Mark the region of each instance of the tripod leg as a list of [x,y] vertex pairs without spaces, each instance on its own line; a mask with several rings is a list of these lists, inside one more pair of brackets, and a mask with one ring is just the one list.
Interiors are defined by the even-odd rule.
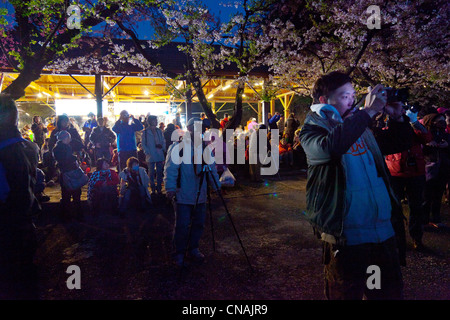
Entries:
[[214,230],[214,226],[212,214],[211,203],[211,197],[209,187],[208,190],[208,194],[207,192],[208,200],[208,204],[210,219],[211,228],[212,236],[213,250],[215,253],[215,243]]
[[198,201],[200,196],[201,190],[203,183],[204,173],[203,170],[200,174],[200,179],[199,188],[197,192],[196,202],[193,209],[190,213],[190,220],[188,236],[184,254],[183,259],[182,265],[179,276],[181,280],[184,267],[185,268],[186,267],[185,262],[189,248],[190,244],[190,240],[192,235],[193,215],[197,211]]
[[219,196],[221,198],[222,202],[227,214],[235,233],[240,244],[247,261],[252,272],[254,271],[254,270],[251,264],[248,256],[241,240],[236,228],[226,204],[225,200],[220,192],[218,184],[216,180],[209,170],[209,172],[211,177],[213,181],[215,186],[216,192]]

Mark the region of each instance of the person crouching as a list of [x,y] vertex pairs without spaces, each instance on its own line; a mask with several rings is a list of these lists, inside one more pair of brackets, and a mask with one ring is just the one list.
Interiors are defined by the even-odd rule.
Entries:
[[88,200],[95,215],[97,213],[102,209],[108,209],[113,211],[117,210],[118,204],[118,191],[119,177],[116,171],[110,169],[110,165],[108,160],[104,158],[99,158],[96,163],[96,171],[92,173],[89,181],[87,194]]
[[121,217],[124,217],[126,211],[130,208],[132,204],[136,204],[138,210],[144,211],[150,208],[151,203],[151,199],[148,188],[149,184],[149,178],[144,168],[139,166],[139,159],[132,157],[126,161],[126,166],[122,172],[120,172],[119,177],[121,180],[120,191],[121,197],[119,201],[119,210]]

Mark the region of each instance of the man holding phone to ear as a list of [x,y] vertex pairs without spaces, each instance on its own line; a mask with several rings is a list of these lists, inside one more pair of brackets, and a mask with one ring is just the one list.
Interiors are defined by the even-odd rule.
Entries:
[[[400,205],[391,189],[388,172],[383,155],[385,151],[394,152],[405,147],[410,140],[411,130],[408,122],[399,116],[386,132],[378,133],[376,138],[370,128],[374,116],[380,112],[393,113],[399,106],[387,104],[387,96],[385,88],[381,85],[375,86],[366,96],[364,110],[354,109],[355,92],[349,76],[340,72],[333,72],[319,78],[315,83],[312,94],[314,101],[300,134],[300,140],[307,156],[308,168],[308,177],[306,193],[307,201],[306,217],[312,225],[316,234],[322,241],[325,278],[325,294],[328,299],[362,299],[364,295],[369,299],[403,299],[403,284],[397,245],[398,237],[404,236],[403,220],[392,215],[395,207]],[[381,288],[370,290],[366,284],[368,266],[377,265],[381,271]],[[401,221],[397,225],[397,218]]]
[[121,111],[119,120],[115,124],[112,129],[116,133],[117,137],[117,145],[119,162],[119,166],[118,171],[120,172],[126,167],[126,163],[129,158],[133,157],[137,157],[137,148],[136,141],[135,132],[143,130],[143,126],[141,122],[137,119],[136,119],[125,110]]

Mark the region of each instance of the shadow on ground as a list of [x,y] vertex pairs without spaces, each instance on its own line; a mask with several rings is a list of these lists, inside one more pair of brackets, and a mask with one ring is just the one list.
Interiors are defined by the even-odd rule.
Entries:
[[[129,211],[124,219],[109,212],[103,212],[96,215],[91,213],[84,198],[85,221],[81,222],[74,219],[67,221],[60,220],[59,190],[57,186],[45,190],[51,197],[51,202],[44,204],[43,213],[36,221],[40,243],[36,258],[39,269],[41,294],[41,299],[107,299],[204,300],[319,300],[323,299],[323,280],[320,243],[314,238],[311,228],[304,218],[306,176],[302,171],[271,177],[262,183],[252,183],[242,178],[234,188],[224,190],[224,198],[229,209],[228,215],[216,193],[212,195],[211,212],[208,212],[204,235],[201,242],[201,250],[206,254],[206,261],[200,265],[193,264],[181,272],[171,262],[174,207],[162,197],[154,197],[152,210],[145,212]],[[444,231],[438,232],[426,232],[423,242],[432,250],[427,253],[417,253],[409,249],[407,257],[408,266],[403,269],[406,299],[450,299],[450,234]],[[81,290],[68,290],[66,281],[70,275],[65,272],[70,265],[78,265],[81,271]],[[443,208],[444,219],[448,221],[448,205]],[[69,214],[71,208],[63,208]],[[213,234],[215,242],[215,252],[213,248]],[[244,254],[244,248],[248,256],[248,262]]]

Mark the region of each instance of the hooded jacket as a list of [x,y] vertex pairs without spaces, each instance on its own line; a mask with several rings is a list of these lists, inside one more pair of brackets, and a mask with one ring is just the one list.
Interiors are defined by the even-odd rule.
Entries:
[[[163,133],[161,129],[155,127],[155,135],[152,131],[149,126],[143,131],[142,140],[142,147],[145,153],[146,157],[146,161],[150,163],[160,162],[165,160],[164,154],[166,150],[166,141]],[[163,147],[161,148],[157,148],[156,145],[159,144]]]
[[[391,220],[397,233],[404,235],[403,220],[397,214],[399,210],[392,210],[393,215],[385,212],[388,208],[397,209],[400,205],[389,184],[389,175],[382,151],[387,150],[391,152],[401,150],[405,145],[395,143],[401,138],[410,140],[410,123],[393,123],[390,129],[383,132],[377,132],[378,139],[386,140],[379,144],[369,127],[372,121],[369,115],[363,111],[357,111],[352,115],[342,120],[338,112],[333,106],[324,104],[311,105],[311,111],[307,116],[300,135],[301,144],[307,156],[308,166],[308,178],[306,190],[307,203],[306,218],[310,221],[319,237],[328,242],[348,245],[346,231],[352,229],[349,235],[352,239],[353,243],[378,242],[389,236],[390,232],[387,220]],[[348,162],[351,157],[347,153],[367,156],[359,166],[368,168],[364,183],[370,183],[366,188],[370,192],[356,195],[372,206],[384,206],[382,218],[371,212],[366,222],[355,214],[365,213],[358,200],[352,201],[350,193],[357,194],[357,185],[348,183],[349,176],[354,180],[360,178],[346,171],[353,169],[354,165]],[[352,226],[352,222],[357,222],[357,226]],[[376,230],[379,225],[384,230]],[[383,195],[379,196],[379,191],[383,191]]]

